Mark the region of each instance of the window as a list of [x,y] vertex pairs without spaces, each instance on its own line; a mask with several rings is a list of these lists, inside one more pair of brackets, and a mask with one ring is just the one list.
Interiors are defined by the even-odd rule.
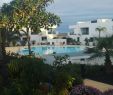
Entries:
[[42,37],[42,41],[48,40],[47,39],[47,37]]
[[97,20],[93,20],[93,21],[90,22],[92,23],[97,23]]
[[77,41],[80,42],[80,37],[77,37]]
[[89,28],[87,27],[85,28],[81,28],[81,31],[82,35],[88,35],[89,33]]

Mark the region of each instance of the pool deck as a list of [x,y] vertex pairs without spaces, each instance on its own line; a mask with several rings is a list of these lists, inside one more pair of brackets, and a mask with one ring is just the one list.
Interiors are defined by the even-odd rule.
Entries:
[[7,53],[10,52],[16,53],[18,51],[24,48],[27,48],[27,46],[18,46],[14,47],[5,47],[5,49]]
[[103,92],[110,89],[113,89],[113,85],[111,85],[104,83],[92,80],[88,79],[84,79],[84,85],[93,87],[98,89]]
[[[84,64],[88,64],[95,65],[95,64],[102,65],[104,64],[104,59],[106,58],[102,57],[98,57],[94,59],[90,60],[89,59],[91,55],[92,54],[87,54],[80,52],[78,53],[71,53],[67,55],[69,55],[69,59],[71,62],[72,63]],[[17,47],[6,47],[6,52],[10,52],[8,51],[16,53],[18,51],[22,49],[27,48],[27,46],[19,46]],[[54,58],[53,54],[48,54],[50,55],[45,55],[41,56],[45,59],[47,60],[45,62],[49,64],[52,64],[55,59]],[[39,45],[38,47],[46,47],[49,45]],[[72,47],[78,46],[78,47],[81,45],[68,45],[69,48],[69,46],[71,47],[74,46]],[[55,54],[57,56],[59,55],[62,56],[67,54]],[[111,60],[113,64],[113,57],[111,57]],[[64,46],[55,46],[58,47],[66,47]],[[37,47],[38,46],[31,46],[33,47]],[[86,46],[82,46],[80,47],[84,47]]]

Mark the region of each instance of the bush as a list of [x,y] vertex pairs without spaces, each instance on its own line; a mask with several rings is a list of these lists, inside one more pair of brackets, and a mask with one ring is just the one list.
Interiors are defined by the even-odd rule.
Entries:
[[[47,95],[49,93],[54,93],[50,95],[63,95],[63,93],[68,94],[66,95],[70,94],[68,93],[71,89],[73,85],[77,85],[82,83],[83,82],[82,79],[79,74],[80,74],[80,70],[79,65],[70,64],[64,65],[66,64],[63,64],[59,66],[53,66],[46,64],[44,64],[43,60],[38,58],[39,59],[29,56],[23,56],[21,57],[15,57],[10,59],[10,61],[7,65],[9,74],[9,85],[6,87],[4,87],[4,90],[2,90],[4,94],[1,95],[5,95],[40,95]],[[48,89],[48,84],[52,86]],[[45,87],[47,88],[46,91],[44,91]]]
[[59,67],[58,67],[55,69],[59,72],[65,72],[69,74],[67,75],[69,75],[74,78],[76,79],[73,81],[73,83],[74,87],[76,85],[82,84],[83,82],[83,80],[80,73],[80,65],[78,64],[66,64],[64,65],[63,65]]
[[[38,92],[36,93],[40,92],[38,91],[40,83],[43,82],[41,83],[46,82],[48,82],[50,78],[52,70],[53,70],[51,66],[47,64],[45,64],[44,65],[43,60],[39,60],[39,59],[27,56],[28,57],[17,58],[10,60],[10,62],[11,63],[7,64],[9,73],[10,74],[9,78],[10,80],[10,84],[8,88],[6,88],[9,93],[12,93],[12,89],[16,91],[14,92],[18,92],[20,93],[21,91],[21,94],[18,95],[35,95],[32,93],[34,93]],[[13,95],[17,95],[19,94],[15,94]],[[6,92],[5,89],[4,91]],[[38,93],[37,95],[39,95]]]
[[86,69],[85,67],[86,71],[86,74],[85,72],[86,77],[94,77],[101,76],[105,74],[104,67],[105,66],[99,65],[86,65]]
[[104,95],[113,95],[113,89],[111,89],[106,91],[105,90]]
[[[54,91],[57,93],[54,95],[59,95],[59,94],[60,93],[64,93],[62,92],[66,93],[67,92],[68,93],[68,89],[72,87],[72,84],[74,80],[74,78],[66,72],[58,72],[55,74],[54,83],[53,82]],[[65,94],[60,94],[61,95],[65,95]],[[67,93],[66,95],[69,95]]]

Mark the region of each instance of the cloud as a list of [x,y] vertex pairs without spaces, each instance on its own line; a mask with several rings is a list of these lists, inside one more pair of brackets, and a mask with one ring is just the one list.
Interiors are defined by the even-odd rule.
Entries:
[[54,4],[50,5],[48,9],[48,10],[57,14],[61,17],[63,24],[62,22],[61,28],[62,29],[63,29],[62,27],[67,28],[65,27],[71,25],[69,24],[73,24],[77,21],[82,20],[88,20],[100,18],[112,18],[113,16],[113,0],[55,0]]
[[108,11],[113,9],[113,0],[56,0],[53,5],[52,5],[48,8],[54,12],[59,13],[77,12],[78,13],[86,11],[86,12],[91,11],[98,11],[96,10],[101,11]]

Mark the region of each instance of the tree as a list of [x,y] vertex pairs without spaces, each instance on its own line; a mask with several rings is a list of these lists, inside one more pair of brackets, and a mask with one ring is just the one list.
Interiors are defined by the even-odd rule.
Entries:
[[7,60],[6,56],[5,47],[5,35],[6,31],[10,28],[6,26],[8,26],[8,24],[9,20],[8,20],[7,16],[3,15],[0,9],[0,75],[3,79],[2,84],[3,82],[2,86],[3,85],[7,84],[8,80],[8,73],[7,69],[6,64],[5,64]]
[[53,0],[14,0],[12,1],[8,4],[4,4],[1,9],[0,11],[2,15],[1,16],[3,21],[3,17],[6,17],[7,18],[7,22],[6,24],[4,20],[3,23],[4,25],[5,23],[5,29],[9,32],[14,31],[18,32],[22,31],[26,34],[28,46],[29,51],[29,55],[31,55],[32,51],[31,53],[30,42],[30,32],[40,32],[40,29],[43,28],[48,29],[54,25],[59,25],[61,22],[60,18],[56,15],[47,11],[46,12],[46,8],[51,2],[52,4]]
[[14,15],[15,26],[17,30],[22,31],[26,34],[27,38],[29,53],[30,56],[32,52],[31,53],[30,42],[30,32],[34,32],[34,31],[38,32],[42,31],[40,29],[42,28],[49,29],[49,27],[52,27],[54,25],[59,25],[60,21],[61,22],[60,18],[56,15],[46,11],[46,7],[51,3],[52,3],[53,0],[28,0],[30,1],[26,0],[14,0],[10,3],[11,5],[12,7],[13,5],[14,11],[13,15]]
[[95,29],[95,30],[99,32],[99,40],[101,36],[101,34],[102,30],[103,32],[106,31],[106,27],[102,27],[100,26]]
[[13,0],[8,4],[4,4],[0,9],[0,64],[0,75],[2,71],[3,81],[7,80],[7,74],[6,76],[7,71],[6,70],[5,71],[6,67],[4,64],[6,59],[5,55],[5,33],[8,32],[17,32],[24,31],[27,36],[28,45],[29,51],[29,55],[31,55],[30,43],[30,39],[29,32],[35,31],[40,32],[40,28],[44,28],[49,29],[50,26],[57,25],[61,22],[60,18],[56,15],[52,13],[46,11],[46,7],[51,3],[52,3],[53,0]]
[[76,44],[77,43],[75,39],[69,38],[64,38],[67,39],[67,43],[70,44]]
[[14,23],[12,13],[13,9],[12,8],[9,4],[4,4],[0,10],[0,23],[1,21],[0,26],[0,35],[1,33],[0,38],[1,38],[0,47],[1,49],[0,54],[2,55],[1,60],[4,60],[5,58],[5,54],[6,56],[5,51],[5,47],[6,37],[6,33],[13,31],[14,31]]
[[105,66],[108,73],[110,71],[111,72],[112,67],[112,63],[110,57],[113,53],[113,49],[112,51],[113,47],[113,41],[112,43],[113,39],[113,35],[112,37],[102,38],[98,43],[97,48],[103,50],[101,49],[105,50],[103,51],[105,58]]
[[94,51],[93,49],[93,53],[96,53],[91,57],[95,58],[96,57],[105,56],[105,61],[104,65],[105,65],[106,72],[113,72],[112,67],[112,63],[110,57],[111,56],[113,55],[113,36],[110,37],[102,38],[98,40],[98,43],[95,49]]
[[86,38],[85,38],[84,42],[85,40],[85,45],[89,46],[89,40],[90,39]]

